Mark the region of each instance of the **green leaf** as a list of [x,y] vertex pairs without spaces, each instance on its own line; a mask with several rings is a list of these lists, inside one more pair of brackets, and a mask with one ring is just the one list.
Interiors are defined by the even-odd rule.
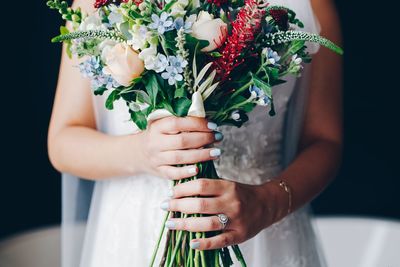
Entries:
[[60,27],[60,32],[62,35],[70,33],[69,32],[69,31],[67,27],[63,26]]
[[271,86],[256,76],[254,74],[253,79],[253,84],[259,88],[264,91],[265,95],[269,97],[270,98],[272,98],[272,90]]
[[179,87],[175,90],[174,97],[175,98],[187,97],[186,96],[186,91],[184,87],[185,86],[181,86]]
[[180,117],[186,116],[191,105],[192,101],[185,97],[180,98],[176,99],[174,106],[175,106],[175,113]]
[[285,52],[292,55],[296,54],[299,50],[303,48],[305,44],[305,41],[301,40],[299,41],[295,40],[297,41],[293,41],[290,46],[287,52]]
[[171,8],[177,1],[178,0],[173,0],[166,5],[165,6],[163,10],[164,11],[168,12]]
[[139,101],[143,103],[148,103],[146,104],[152,105],[152,102],[150,97],[145,91],[139,90],[132,90],[132,92],[136,93],[137,99]]
[[163,108],[169,111],[170,113],[175,114],[175,113],[170,103],[166,101],[162,101],[161,104],[161,108]]
[[143,16],[141,14],[134,10],[130,10],[129,12],[129,16],[135,19],[143,18]]
[[94,95],[103,95],[104,92],[108,90],[107,89],[106,87],[98,87],[100,88],[96,88],[94,91]]
[[211,56],[217,58],[222,57],[222,54],[219,52],[212,52],[208,54]]
[[198,45],[197,50],[198,48],[198,52],[199,51],[203,48],[208,46],[209,45],[209,41],[205,40],[200,40],[191,36],[190,34],[186,34],[185,36],[186,42],[186,46],[189,51],[195,51],[196,45]]
[[159,86],[155,74],[150,74],[149,80],[145,83],[145,87],[149,96],[151,100],[151,104],[152,106],[156,106],[156,102],[159,90]]
[[144,130],[146,129],[147,125],[147,120],[145,114],[143,112],[139,111],[135,112],[131,111],[130,110],[131,118],[136,125],[137,125],[139,129]]
[[105,105],[107,109],[112,110],[114,107],[114,102],[119,99],[120,99],[119,91],[117,90],[115,90],[111,92],[106,101]]

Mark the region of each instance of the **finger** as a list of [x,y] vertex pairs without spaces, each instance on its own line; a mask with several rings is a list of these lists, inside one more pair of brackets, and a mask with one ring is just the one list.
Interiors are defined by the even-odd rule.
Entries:
[[165,165],[166,166],[162,166],[158,167],[158,171],[159,171],[162,177],[173,180],[178,180],[191,177],[196,175],[198,173],[198,169],[196,165],[191,165],[183,167],[177,167]]
[[226,182],[222,180],[211,179],[207,179],[201,178],[203,179],[198,179],[179,184],[173,187],[171,193],[173,198],[179,198],[193,196],[218,196],[223,194],[225,186],[224,186]]
[[206,238],[194,239],[190,242],[190,246],[192,249],[203,250],[208,250],[217,249],[233,245],[235,244],[235,231],[231,230],[229,230],[217,235],[212,237]]
[[170,199],[165,201],[161,204],[161,208],[167,211],[178,211],[187,214],[193,214],[197,213],[204,214],[217,214],[223,212],[223,207],[224,207],[218,198],[183,198],[179,199]]
[[153,126],[159,128],[160,132],[170,134],[175,134],[181,132],[211,132],[216,130],[218,126],[214,123],[210,122],[203,118],[191,117],[167,117],[153,123]]
[[221,230],[221,224],[217,216],[209,216],[207,217],[190,217],[182,219],[172,218],[167,221],[165,225],[168,229],[179,230],[183,230],[193,232],[201,232],[216,231]]
[[211,160],[217,159],[221,154],[221,150],[217,148],[209,148],[205,149],[195,149],[183,150],[169,151],[161,152],[160,156],[163,163],[163,165],[167,165],[190,164],[194,164]]
[[212,132],[184,132],[179,134],[173,135],[167,135],[165,140],[166,140],[164,144],[163,151],[175,150],[184,149],[197,149],[216,142],[222,140],[222,134],[217,132],[216,133]]

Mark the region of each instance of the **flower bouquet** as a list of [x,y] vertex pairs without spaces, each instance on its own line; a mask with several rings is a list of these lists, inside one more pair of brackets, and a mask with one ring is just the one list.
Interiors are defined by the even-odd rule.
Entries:
[[[105,107],[112,110],[114,101],[124,101],[128,107],[132,121],[143,131],[150,121],[168,116],[191,116],[204,117],[220,125],[229,125],[240,127],[249,119],[247,115],[256,105],[269,106],[269,116],[275,115],[272,90],[274,86],[285,82],[284,78],[287,74],[300,75],[303,62],[308,63],[311,59],[306,49],[306,42],[316,42],[340,54],[342,50],[332,42],[318,35],[299,31],[304,25],[288,7],[270,5],[263,0],[124,0],[120,1],[98,0],[94,3],[97,10],[94,14],[86,14],[79,9],[71,9],[65,1],[51,0],[46,3],[52,9],[57,9],[64,19],[71,22],[71,31],[61,26],[61,35],[54,38],[52,42],[64,42],[69,56],[76,55],[84,60],[79,66],[83,76],[89,78],[95,95],[101,95],[108,91]],[[233,264],[229,248],[201,251],[191,249],[189,243],[192,238],[216,236],[219,232],[196,233],[172,230],[167,233],[164,252],[159,266],[186,266],[190,267],[229,266]],[[212,162],[197,163],[199,169],[198,176],[219,179]],[[242,267],[247,264],[236,244],[231,248]],[[164,223],[170,217],[207,216],[199,214],[190,215],[177,212],[167,212]],[[150,265],[153,266],[164,232],[163,226]],[[194,176],[174,183],[181,183],[198,178]]]

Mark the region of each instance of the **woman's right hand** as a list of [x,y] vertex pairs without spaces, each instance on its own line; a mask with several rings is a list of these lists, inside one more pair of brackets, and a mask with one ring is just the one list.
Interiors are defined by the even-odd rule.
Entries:
[[[217,159],[221,153],[220,149],[216,148],[205,148],[206,146],[222,140],[222,134],[216,131],[217,125],[203,118],[191,117],[168,117],[151,122],[146,130],[140,133],[140,149],[143,163],[142,168],[143,171],[157,176],[175,180],[191,177],[197,174],[198,170],[195,164],[201,162]],[[177,167],[177,165],[188,165],[184,167]]]

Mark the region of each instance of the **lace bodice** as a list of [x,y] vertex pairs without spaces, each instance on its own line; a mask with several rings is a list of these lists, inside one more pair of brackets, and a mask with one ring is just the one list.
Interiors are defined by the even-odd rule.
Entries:
[[276,115],[272,117],[268,114],[270,107],[257,106],[249,115],[249,120],[240,128],[225,126],[219,128],[224,135],[224,139],[219,146],[222,151],[222,155],[216,163],[217,171],[221,177],[243,183],[252,184],[261,184],[272,178],[282,170],[282,147],[284,124],[288,103],[294,87],[295,79],[289,78],[287,83],[273,88],[274,101],[276,110]]

